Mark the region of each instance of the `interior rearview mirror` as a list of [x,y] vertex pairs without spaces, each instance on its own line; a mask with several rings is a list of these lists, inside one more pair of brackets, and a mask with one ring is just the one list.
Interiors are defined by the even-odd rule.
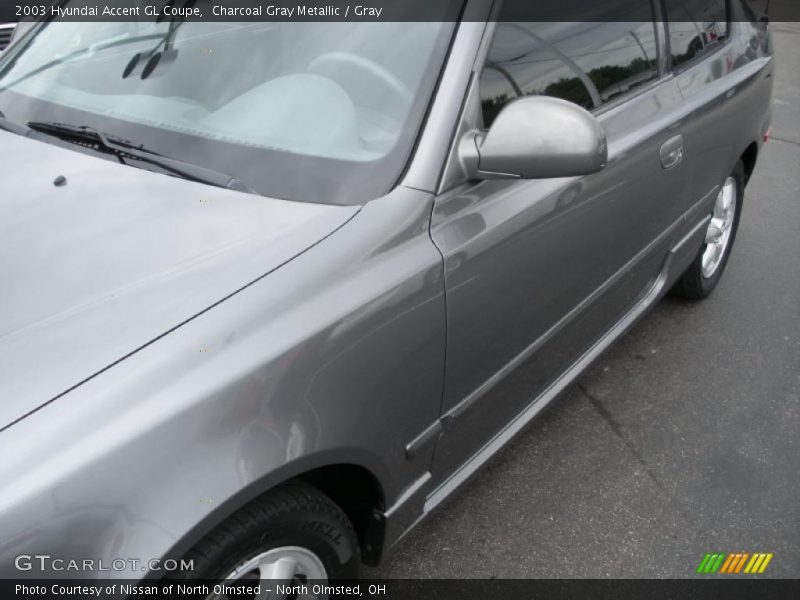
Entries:
[[476,167],[477,178],[519,178],[528,179],[578,176],[598,172],[606,166],[608,152],[605,132],[596,118],[583,108],[564,100],[543,96],[526,96],[510,103],[499,113],[488,132],[475,135],[473,139],[478,160],[469,161]]

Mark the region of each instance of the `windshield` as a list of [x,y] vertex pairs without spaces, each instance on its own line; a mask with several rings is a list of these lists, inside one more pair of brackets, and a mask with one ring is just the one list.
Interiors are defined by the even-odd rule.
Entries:
[[342,204],[359,203],[389,192],[404,169],[441,68],[453,28],[453,23],[291,23],[211,23],[173,21],[156,23],[46,22],[0,60],[0,108],[6,119],[16,122],[54,122],[89,127],[165,156],[232,175],[260,194],[294,200]]

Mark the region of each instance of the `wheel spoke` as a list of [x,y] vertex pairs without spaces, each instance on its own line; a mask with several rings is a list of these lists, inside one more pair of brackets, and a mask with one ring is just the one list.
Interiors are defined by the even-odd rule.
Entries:
[[711,275],[716,270],[718,255],[718,246],[715,245],[712,249],[709,259],[709,270]]
[[264,564],[259,566],[260,577],[262,581],[271,579],[284,580],[291,580],[295,575],[298,563],[295,559],[288,557],[283,557],[274,562]]
[[706,235],[705,242],[708,244],[713,244],[717,242],[723,234],[724,230],[724,224],[719,222],[715,219],[713,219],[709,224]]
[[286,594],[279,594],[276,590],[276,584],[290,585],[298,567],[298,561],[290,557],[282,557],[276,561],[259,565],[259,569],[261,589],[261,593],[258,597],[258,600],[275,600],[286,598]]
[[718,242],[708,243],[703,255],[701,264],[704,276],[709,277],[711,276],[716,268],[722,245]]
[[725,184],[722,191],[723,201],[722,205],[725,212],[729,213],[734,199],[735,185],[732,179],[729,179]]

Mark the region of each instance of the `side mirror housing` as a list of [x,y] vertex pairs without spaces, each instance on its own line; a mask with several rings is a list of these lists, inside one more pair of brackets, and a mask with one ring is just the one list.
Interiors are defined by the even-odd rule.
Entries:
[[605,167],[608,155],[606,136],[602,127],[595,117],[583,108],[564,100],[543,96],[527,96],[509,103],[498,115],[488,132],[473,136],[478,160],[472,160],[477,178],[513,178],[532,179],[580,176],[597,172]]

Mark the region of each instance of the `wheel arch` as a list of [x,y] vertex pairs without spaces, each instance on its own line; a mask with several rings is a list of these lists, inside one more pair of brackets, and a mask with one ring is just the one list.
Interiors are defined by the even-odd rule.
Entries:
[[363,561],[374,566],[379,562],[385,530],[383,523],[383,511],[385,507],[384,492],[377,478],[366,468],[352,464],[334,464],[324,466],[305,472],[294,478],[308,483],[332,499],[347,515],[354,527],[359,539]]
[[758,142],[752,142],[743,152],[740,157],[744,167],[745,181],[745,185],[747,184],[754,170],[757,161],[759,150]]
[[[295,463],[291,463],[249,484],[214,509],[176,542],[162,559],[180,559],[204,537],[239,510],[280,485],[295,480],[303,481],[330,497],[345,513],[353,524],[360,542],[363,562],[370,565],[376,565],[380,559],[384,543],[385,532],[383,510],[385,503],[384,487],[376,473],[380,470],[374,466],[351,460],[330,461],[321,457],[305,457]],[[157,579],[162,575],[157,572],[149,572],[144,579]]]

